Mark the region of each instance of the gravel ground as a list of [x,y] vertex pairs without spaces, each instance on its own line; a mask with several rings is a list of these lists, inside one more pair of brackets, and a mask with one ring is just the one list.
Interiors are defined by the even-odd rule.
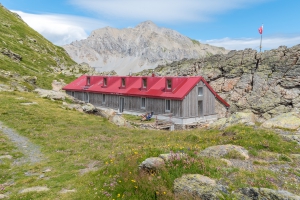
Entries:
[[0,122],[0,131],[2,131],[16,146],[20,152],[24,154],[24,156],[20,158],[15,160],[14,163],[15,164],[20,165],[18,164],[31,163],[35,163],[40,162],[43,158],[44,157],[40,150],[40,148],[39,146],[34,144],[27,139],[26,137],[19,135],[16,131],[5,126],[4,126],[2,122]]

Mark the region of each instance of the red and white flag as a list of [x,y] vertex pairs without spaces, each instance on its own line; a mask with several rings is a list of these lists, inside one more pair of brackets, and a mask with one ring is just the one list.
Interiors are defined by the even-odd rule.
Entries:
[[263,24],[258,30],[258,31],[261,35],[263,32]]

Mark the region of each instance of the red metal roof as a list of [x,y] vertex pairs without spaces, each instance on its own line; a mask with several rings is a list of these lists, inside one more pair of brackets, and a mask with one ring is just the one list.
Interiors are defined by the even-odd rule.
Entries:
[[[83,75],[69,84],[64,87],[63,90],[73,91],[88,92],[97,93],[112,94],[128,96],[135,96],[153,98],[159,98],[179,100],[183,100],[188,93],[201,81],[205,84],[210,91],[214,94],[217,99],[227,107],[231,106],[225,101],[225,100],[221,98],[201,76],[187,77],[175,77],[139,76],[89,76]],[[172,80],[172,85],[171,89],[168,89],[166,84],[168,79]],[[143,84],[142,79],[147,79],[147,87],[143,89]],[[125,81],[125,87],[122,87],[122,79],[126,80]],[[104,86],[104,79],[106,79],[107,84],[108,85]],[[90,80],[90,86],[87,81],[88,77]]]

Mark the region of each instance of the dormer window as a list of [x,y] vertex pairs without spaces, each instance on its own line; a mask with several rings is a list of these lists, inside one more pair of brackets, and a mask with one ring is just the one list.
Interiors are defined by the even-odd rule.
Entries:
[[125,87],[125,78],[122,78],[121,81],[121,86],[124,87]]
[[107,86],[107,78],[104,78],[103,81],[103,86]]
[[87,77],[87,85],[90,85],[90,77]]
[[172,80],[171,79],[167,79],[167,89],[171,89],[172,87]]
[[142,88],[147,88],[147,80],[148,79],[144,78],[142,80]]
[[203,96],[203,87],[198,87],[198,96]]

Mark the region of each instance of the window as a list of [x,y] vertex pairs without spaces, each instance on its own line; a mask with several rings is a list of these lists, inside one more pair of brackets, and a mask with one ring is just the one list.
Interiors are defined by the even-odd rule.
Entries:
[[87,77],[87,85],[90,85],[90,77]]
[[171,105],[169,104],[171,104],[171,100],[166,100],[165,103],[165,108],[166,112],[170,112]]
[[144,109],[146,108],[146,98],[141,98],[141,108]]
[[103,86],[107,86],[107,78],[104,78],[103,81]]
[[171,79],[167,79],[167,89],[171,89],[172,87],[172,83]]
[[102,96],[102,103],[104,104],[106,101],[106,95],[104,93]]
[[122,81],[122,85],[120,86],[125,87],[125,78],[122,78],[121,81]]
[[203,87],[198,87],[198,96],[203,96]]
[[71,92],[71,96],[75,97],[75,92]]
[[89,93],[84,93],[84,101],[87,103],[89,103]]
[[145,78],[142,79],[143,85],[142,86],[143,88],[147,88],[147,79]]

